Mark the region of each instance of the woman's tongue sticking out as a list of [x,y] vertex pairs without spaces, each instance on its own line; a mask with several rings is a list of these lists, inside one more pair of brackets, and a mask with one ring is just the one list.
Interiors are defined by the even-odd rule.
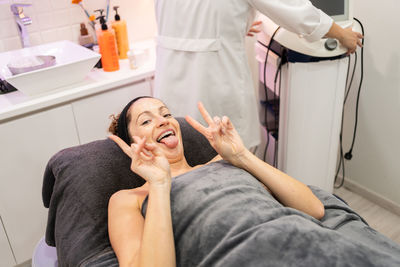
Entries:
[[167,146],[167,147],[171,149],[175,148],[178,144],[179,142],[178,138],[174,135],[170,135],[166,137],[165,137],[160,140],[160,143],[162,143]]

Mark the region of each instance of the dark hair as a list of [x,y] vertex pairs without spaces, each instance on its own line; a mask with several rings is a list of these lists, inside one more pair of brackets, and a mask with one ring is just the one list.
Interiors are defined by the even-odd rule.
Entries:
[[126,142],[129,146],[132,142],[131,138],[130,136],[128,127],[131,120],[131,117],[129,111],[131,105],[140,99],[145,98],[154,98],[150,96],[141,96],[135,98],[128,103],[124,108],[121,113],[117,115],[118,116],[112,115],[110,116],[112,120],[112,121],[109,127],[109,132],[116,135]]

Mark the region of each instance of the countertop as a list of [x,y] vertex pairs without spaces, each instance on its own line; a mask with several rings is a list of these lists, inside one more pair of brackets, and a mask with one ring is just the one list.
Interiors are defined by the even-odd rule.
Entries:
[[135,43],[131,48],[139,50],[147,50],[148,54],[146,62],[144,62],[135,69],[130,68],[128,59],[120,60],[120,70],[113,72],[105,72],[101,69],[93,68],[88,74],[82,82],[59,88],[43,94],[29,97],[18,91],[13,92],[6,94],[0,96],[0,123],[17,117],[43,109],[62,104],[77,99],[89,96],[95,94],[138,81],[154,76],[155,64],[155,45],[153,40],[149,40]]

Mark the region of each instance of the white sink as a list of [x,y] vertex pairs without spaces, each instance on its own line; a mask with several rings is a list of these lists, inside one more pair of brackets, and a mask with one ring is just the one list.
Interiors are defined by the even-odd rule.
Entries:
[[[17,50],[0,53],[0,78],[6,81],[20,91],[29,96],[41,94],[64,86],[73,84],[82,81],[90,70],[91,70],[101,57],[100,54],[93,52],[93,51],[69,41],[61,41]],[[57,63],[53,66],[31,71],[13,76],[7,65],[15,59],[30,56],[40,56],[38,55],[55,56]]]

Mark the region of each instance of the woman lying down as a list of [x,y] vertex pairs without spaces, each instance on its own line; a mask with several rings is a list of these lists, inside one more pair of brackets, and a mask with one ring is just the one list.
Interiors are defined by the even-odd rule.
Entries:
[[[350,212],[347,206],[330,194],[317,189],[312,189],[260,160],[246,149],[228,117],[211,117],[201,103],[198,107],[208,126],[204,126],[190,117],[185,117],[189,124],[205,136],[219,155],[207,164],[193,167],[189,166],[184,156],[180,127],[165,105],[158,99],[144,97],[130,101],[118,119],[114,135],[110,137],[132,159],[131,170],[145,179],[146,183],[138,188],[119,191],[112,196],[109,203],[109,235],[112,246],[117,256],[120,266],[307,266],[400,266],[400,246],[370,228],[357,214]],[[333,214],[328,216],[329,208],[335,208]]]

